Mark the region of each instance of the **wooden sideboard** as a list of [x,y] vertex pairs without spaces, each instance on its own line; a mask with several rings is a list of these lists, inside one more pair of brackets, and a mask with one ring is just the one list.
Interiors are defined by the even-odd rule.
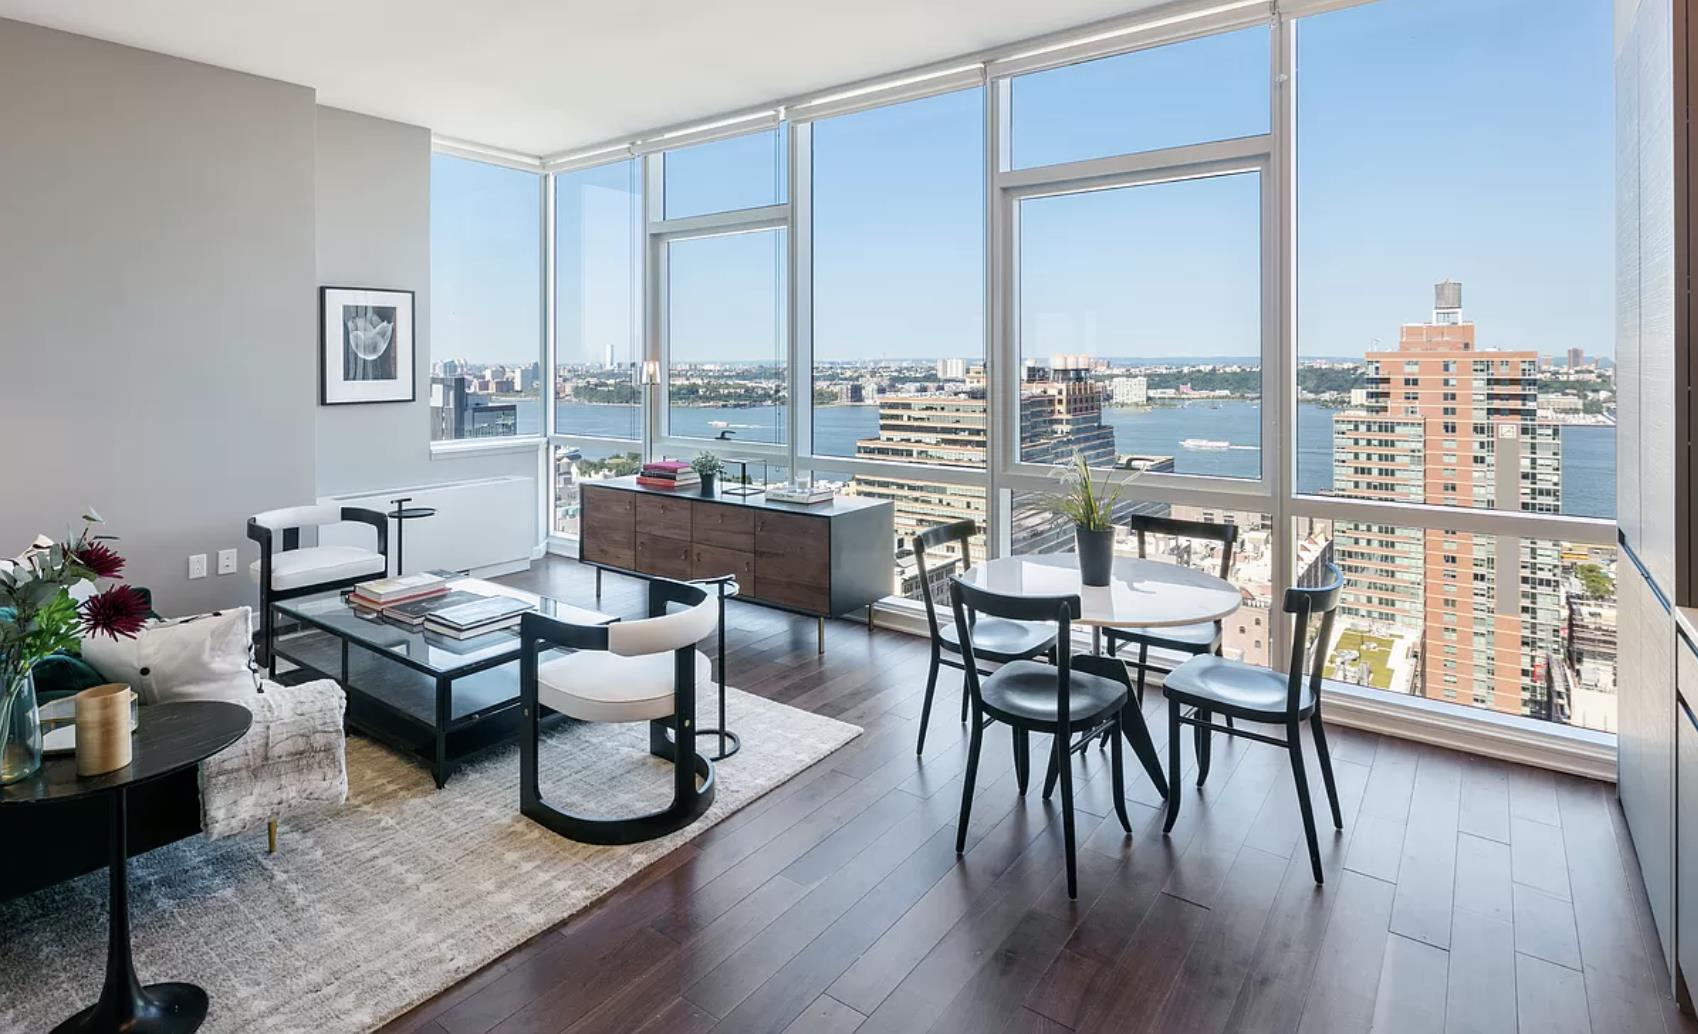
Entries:
[[584,484],[580,491],[580,560],[601,570],[684,580],[734,574],[745,600],[818,618],[823,650],[823,620],[866,608],[871,620],[871,606],[891,591],[891,560],[894,549],[894,513],[890,501],[840,496],[831,502],[808,506],[771,502],[762,495],[743,497],[704,497],[692,491],[655,490],[637,484],[633,477]]

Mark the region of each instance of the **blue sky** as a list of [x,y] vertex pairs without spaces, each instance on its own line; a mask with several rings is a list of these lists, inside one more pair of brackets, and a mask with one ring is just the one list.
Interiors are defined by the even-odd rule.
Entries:
[[[1385,0],[1298,23],[1299,342],[1302,356],[1356,356],[1428,314],[1433,281],[1458,278],[1484,347],[1613,352],[1613,206],[1611,12],[1607,0]],[[823,121],[814,127],[814,341],[819,358],[977,356],[982,350],[983,91],[976,89]],[[1022,204],[1021,325],[1028,356],[1071,350],[1111,356],[1246,355],[1257,350],[1259,178],[1252,174],[1029,201]],[[1021,167],[1257,133],[1268,127],[1267,29],[1258,28],[1023,77],[1014,84],[1013,162]],[[495,361],[521,359],[537,331],[535,186],[524,174],[438,157],[433,164],[433,356]],[[631,233],[639,210],[633,166],[628,163],[561,177],[557,198],[561,360],[631,357],[635,306]],[[771,232],[674,245],[671,314],[675,352],[699,359],[772,359],[779,350],[781,234]],[[781,201],[782,134],[770,132],[680,151],[668,157],[667,214],[677,216]]]

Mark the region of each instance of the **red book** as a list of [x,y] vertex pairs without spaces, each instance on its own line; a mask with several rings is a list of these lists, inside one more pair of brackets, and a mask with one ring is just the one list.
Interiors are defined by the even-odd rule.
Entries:
[[681,487],[695,487],[688,485],[682,486],[673,480],[644,477],[640,475],[637,479],[637,484],[647,487],[668,490],[675,490]]
[[679,472],[690,468],[690,463],[683,461],[655,461],[644,464],[644,471],[650,471]]

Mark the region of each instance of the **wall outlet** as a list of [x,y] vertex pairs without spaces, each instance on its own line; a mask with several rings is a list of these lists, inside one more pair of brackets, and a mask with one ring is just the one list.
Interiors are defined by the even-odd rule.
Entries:
[[220,550],[217,555],[217,574],[221,576],[236,573],[239,552],[234,548]]
[[207,575],[207,554],[195,554],[188,557],[188,579],[204,579]]

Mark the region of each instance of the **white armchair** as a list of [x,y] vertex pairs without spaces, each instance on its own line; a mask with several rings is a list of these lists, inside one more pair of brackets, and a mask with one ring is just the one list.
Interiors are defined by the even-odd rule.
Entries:
[[[568,839],[597,844],[627,844],[658,838],[693,823],[711,806],[715,791],[713,763],[695,750],[697,690],[713,688],[711,662],[696,645],[718,625],[717,600],[701,586],[654,578],[649,584],[649,618],[596,626],[571,624],[533,612],[521,618],[521,813]],[[674,762],[673,803],[658,812],[621,818],[588,818],[543,802],[539,787],[539,740],[541,713],[543,708],[587,722],[649,722],[649,753]],[[538,655],[544,644],[574,650],[569,655],[538,664]]]
[[[325,504],[274,509],[249,517],[246,536],[260,545],[260,558],[250,566],[250,574],[259,585],[262,634],[268,673],[276,677],[274,602],[342,587],[387,574],[387,517],[374,510]],[[352,546],[300,545],[300,531],[304,528],[315,528],[347,522],[371,524],[376,534],[376,551]]]

